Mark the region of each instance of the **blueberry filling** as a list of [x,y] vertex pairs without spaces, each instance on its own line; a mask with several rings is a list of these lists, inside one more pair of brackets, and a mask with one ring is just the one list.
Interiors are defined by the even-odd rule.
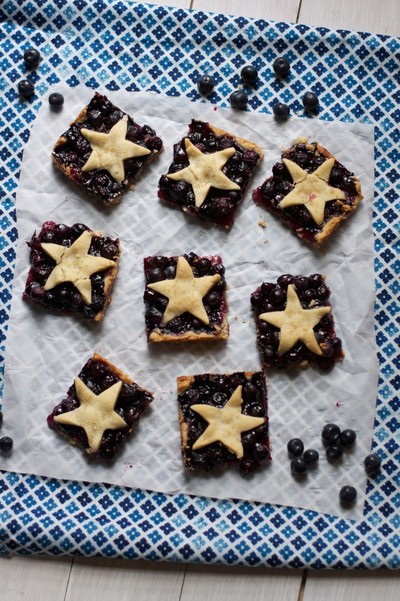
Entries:
[[[158,195],[161,201],[168,202],[190,214],[195,214],[200,218],[211,222],[224,229],[229,229],[233,226],[234,217],[244,193],[258,163],[260,156],[257,152],[244,147],[230,135],[216,135],[208,123],[192,120],[187,137],[192,143],[204,153],[213,153],[233,146],[236,151],[223,168],[223,172],[227,177],[240,186],[240,190],[220,190],[212,187],[203,203],[198,209],[195,205],[195,199],[192,186],[182,181],[176,181],[169,179],[166,174],[160,178]],[[174,145],[173,160],[168,173],[174,173],[187,167],[189,163],[183,140]]]
[[[255,202],[277,216],[287,227],[296,232],[298,236],[314,243],[317,236],[321,231],[326,223],[335,217],[345,218],[355,205],[359,193],[354,175],[336,159],[329,178],[328,184],[345,192],[346,198],[340,201],[333,200],[325,203],[324,219],[322,225],[317,225],[304,205],[293,206],[282,209],[279,205],[286,195],[293,190],[294,185],[291,175],[283,162],[276,163],[272,168],[273,175],[265,180],[263,184],[253,192],[253,198]],[[288,149],[282,154],[282,158],[288,159],[299,165],[302,169],[312,174],[327,158],[319,152],[317,143],[310,144],[298,143]]]
[[[216,274],[220,275],[220,279],[206,295],[202,300],[209,319],[208,325],[187,312],[173,319],[165,324],[161,324],[163,315],[167,306],[168,300],[164,295],[151,289],[146,286],[144,294],[144,300],[146,308],[145,315],[145,322],[148,335],[154,331],[178,336],[190,332],[197,334],[205,333],[212,334],[223,324],[227,311],[227,303],[225,295],[226,283],[224,274],[225,269],[219,256],[201,257],[193,253],[183,255],[192,269],[194,277],[199,277]],[[144,266],[146,285],[158,281],[175,278],[178,257],[153,256],[144,258]]]
[[285,368],[295,364],[307,365],[311,362],[315,363],[323,370],[330,370],[336,362],[341,360],[344,356],[341,340],[336,336],[333,317],[331,312],[324,316],[314,328],[315,337],[322,351],[321,356],[314,353],[302,342],[295,343],[293,347],[283,354],[278,353],[280,329],[258,318],[261,314],[276,311],[284,311],[286,304],[287,290],[289,283],[293,285],[303,309],[307,309],[325,306],[329,306],[330,291],[326,284],[322,275],[314,274],[308,277],[302,275],[282,274],[276,282],[265,282],[255,290],[251,296],[251,305],[256,320],[257,336],[257,346],[263,362],[266,367],[275,366],[281,368]]
[[242,384],[242,406],[241,413],[257,417],[267,417],[267,404],[265,382],[262,372],[256,372],[247,376],[243,371],[231,374],[226,375],[210,374],[196,375],[191,384],[185,391],[178,395],[178,402],[187,430],[187,441],[183,453],[186,467],[209,471],[215,467],[238,462],[241,473],[246,474],[253,472],[264,461],[270,459],[268,428],[267,422],[251,430],[242,433],[241,438],[243,446],[243,457],[239,459],[220,442],[215,442],[193,452],[192,446],[205,430],[208,423],[198,414],[190,409],[192,404],[205,403],[220,408],[224,406],[238,386]]
[[[62,283],[49,290],[45,290],[44,286],[56,263],[41,247],[41,243],[52,243],[69,247],[78,239],[82,232],[89,229],[86,225],[78,223],[71,226],[46,221],[38,235],[34,234],[27,244],[30,249],[30,258],[31,266],[26,283],[23,298],[43,306],[60,311],[77,313],[87,319],[92,319],[104,309],[107,301],[105,287],[105,279],[107,272],[96,273],[91,276],[92,296],[92,301],[90,305],[85,303],[80,293],[72,283],[68,282]],[[119,253],[119,242],[110,238],[94,235],[88,253],[94,256],[99,256],[112,260],[117,260]]]
[[[106,430],[103,435],[102,441],[97,453],[93,456],[98,459],[106,461],[113,459],[118,450],[130,433],[133,427],[152,400],[153,395],[136,384],[123,381],[122,387],[115,406],[115,410],[126,423],[127,427],[116,430]],[[74,383],[68,390],[66,395],[60,404],[56,406],[47,419],[49,427],[61,433],[74,444],[83,449],[88,448],[88,442],[86,434],[83,428],[59,423],[54,420],[55,416],[77,409],[81,405],[76,394]],[[120,380],[119,375],[113,370],[111,365],[98,359],[90,358],[82,369],[78,376],[97,396]]]
[[[91,147],[89,141],[82,136],[81,129],[85,128],[103,133],[108,133],[114,125],[127,115],[122,110],[112,104],[106,97],[96,93],[79,117],[61,137],[56,144],[52,155],[55,162],[70,178],[83,187],[90,193],[100,198],[105,204],[114,202],[136,178],[144,165],[151,158],[152,154],[124,160],[125,178],[120,184],[104,169],[82,172],[82,168],[87,161],[91,153]],[[162,148],[162,142],[153,129],[147,125],[140,126],[128,115],[128,125],[126,139],[137,144],[145,147],[153,152],[159,152]]]

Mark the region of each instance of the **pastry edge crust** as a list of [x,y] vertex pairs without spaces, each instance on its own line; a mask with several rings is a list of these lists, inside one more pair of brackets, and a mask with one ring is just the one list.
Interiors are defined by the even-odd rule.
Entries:
[[229,326],[227,317],[225,317],[223,323],[216,329],[215,333],[200,332],[198,333],[192,330],[179,334],[161,333],[160,331],[154,330],[149,334],[148,338],[149,342],[173,342],[177,343],[184,342],[210,341],[227,340],[229,336]]
[[228,131],[208,123],[209,128],[211,129],[216,136],[227,136],[233,139],[237,142],[242,146],[248,150],[254,151],[259,155],[259,159],[257,162],[258,165],[264,157],[264,152],[261,147],[257,144],[244,138],[237,136],[232,133]]

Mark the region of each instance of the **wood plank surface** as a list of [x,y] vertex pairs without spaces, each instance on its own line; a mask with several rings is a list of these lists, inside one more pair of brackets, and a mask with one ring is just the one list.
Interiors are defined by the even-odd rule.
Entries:
[[[318,600],[375,601],[400,601],[400,574],[382,571],[370,572],[324,572],[235,568],[197,565],[167,564],[140,561],[134,562],[118,560],[22,557],[17,556],[10,559],[0,558],[0,601],[122,601],[133,600],[194,601],[206,599],[212,601],[235,601],[249,598],[253,601],[314,601]],[[400,0],[394,0],[270,0],[152,0],[154,4],[196,9],[252,17],[301,23],[395,35],[400,34]]]

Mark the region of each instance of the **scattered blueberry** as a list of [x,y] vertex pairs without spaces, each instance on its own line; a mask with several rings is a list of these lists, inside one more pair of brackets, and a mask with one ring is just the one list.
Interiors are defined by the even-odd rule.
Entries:
[[229,100],[232,107],[236,109],[243,110],[247,107],[248,97],[246,93],[242,90],[236,90],[230,95]]
[[6,453],[10,452],[13,446],[13,439],[7,436],[3,436],[5,437],[0,438],[0,451],[4,453]]
[[326,456],[329,461],[335,461],[341,458],[343,454],[343,450],[341,446],[338,444],[339,445],[333,444],[330,445],[326,447]]
[[25,65],[29,68],[34,68],[39,64],[40,60],[40,54],[38,50],[34,48],[31,48],[24,52],[24,59]]
[[197,83],[198,91],[203,95],[208,96],[213,90],[215,86],[215,81],[213,77],[208,75],[203,75],[198,79]]
[[246,65],[248,66],[243,67],[241,71],[241,76],[244,83],[252,85],[256,83],[258,76],[258,72],[257,68],[251,65]]
[[357,497],[357,493],[356,489],[352,486],[348,485],[342,487],[339,493],[339,498],[342,505],[350,505],[354,503]]
[[29,98],[34,94],[35,88],[34,90],[34,85],[28,80],[21,80],[18,84],[18,92],[21,98]]
[[289,454],[293,457],[295,457],[299,456],[303,453],[304,447],[303,441],[301,439],[297,438],[292,438],[287,444],[287,450]]
[[273,64],[273,69],[275,73],[278,77],[285,77],[289,74],[290,68],[290,64],[288,60],[283,57],[276,58]]
[[301,457],[296,457],[292,459],[291,464],[291,470],[292,474],[297,476],[304,475],[307,473],[307,464],[304,458],[300,456]]
[[339,437],[341,444],[345,447],[349,447],[353,445],[356,439],[356,433],[354,430],[350,429],[345,429],[340,433],[340,437]]
[[364,460],[364,466],[367,474],[373,476],[377,474],[378,473],[381,466],[381,460],[378,455],[377,455],[373,453],[368,455],[367,455]]
[[273,107],[273,113],[276,119],[279,120],[286,120],[289,116],[290,112],[290,108],[286,105],[282,103],[278,102]]
[[319,105],[319,100],[317,95],[311,92],[307,92],[303,97],[302,100],[305,110],[312,112],[316,110]]
[[339,440],[340,434],[340,429],[338,425],[331,423],[329,423],[324,426],[322,431],[321,434],[323,440],[325,444],[331,444],[335,443]]
[[54,107],[61,107],[64,103],[64,98],[62,94],[58,93],[51,93],[48,100],[50,105]]
[[319,458],[319,454],[317,450],[315,449],[307,449],[306,451],[305,449],[303,456],[305,460],[308,465],[314,465],[318,462]]

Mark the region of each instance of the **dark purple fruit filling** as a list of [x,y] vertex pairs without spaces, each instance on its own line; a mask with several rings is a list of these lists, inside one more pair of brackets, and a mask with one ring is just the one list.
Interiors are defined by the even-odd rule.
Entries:
[[[120,184],[104,169],[82,172],[82,168],[87,161],[91,153],[91,147],[89,141],[82,136],[81,129],[85,128],[103,133],[108,133],[116,123],[127,114],[115,106],[104,96],[96,92],[93,98],[80,117],[78,123],[73,123],[56,144],[52,155],[54,160],[63,170],[67,170],[69,177],[84,188],[90,193],[100,197],[105,204],[112,202],[121,195],[136,178],[144,165],[152,155],[148,155],[124,160],[125,180]],[[139,126],[128,114],[128,126],[126,139],[144,147],[154,152],[159,152],[162,148],[162,141],[153,129],[147,125]]]
[[[123,383],[121,390],[114,410],[123,418],[127,425],[125,428],[105,431],[99,449],[92,457],[109,462],[113,458],[130,433],[134,425],[153,399],[152,394],[142,388],[135,383]],[[59,423],[54,420],[55,416],[75,410],[79,407],[80,403],[76,394],[74,383],[69,389],[66,396],[60,404],[56,406],[47,419],[49,427],[57,431],[79,447],[85,450],[88,446],[87,436],[83,428]],[[109,364],[97,358],[91,358],[82,369],[78,376],[97,396],[119,381],[120,377]]]
[[219,256],[201,257],[194,253],[183,254],[192,269],[194,277],[210,276],[216,274],[220,275],[220,279],[203,298],[203,304],[209,318],[209,325],[205,324],[194,316],[187,312],[173,319],[164,325],[160,323],[168,303],[167,297],[147,287],[147,284],[168,279],[175,279],[176,269],[178,257],[153,256],[144,258],[144,267],[146,286],[144,294],[144,300],[146,308],[145,315],[146,330],[148,334],[154,331],[158,331],[164,334],[181,335],[189,332],[214,334],[216,327],[220,328],[224,321],[227,312],[225,269]]
[[[105,308],[107,300],[104,287],[105,278],[107,271],[96,273],[91,276],[92,290],[92,301],[90,305],[86,304],[76,287],[70,282],[62,283],[47,291],[44,286],[56,263],[41,247],[41,243],[52,243],[69,247],[77,240],[84,231],[89,229],[86,225],[79,223],[69,226],[46,221],[38,235],[34,234],[27,244],[30,248],[30,258],[31,266],[26,283],[23,295],[23,299],[32,301],[37,304],[59,311],[77,313],[87,319],[92,319]],[[119,255],[119,239],[114,240],[108,237],[93,236],[89,250],[89,254],[106,258],[110,260],[117,260]]]
[[[223,169],[223,173],[236,184],[240,186],[240,190],[219,190],[215,188],[211,188],[204,202],[198,209],[195,205],[195,197],[191,185],[184,182],[171,180],[165,174],[160,178],[158,195],[161,201],[168,202],[190,214],[195,214],[202,219],[209,221],[221,228],[228,229],[232,227],[235,215],[244,193],[253,174],[260,157],[257,152],[244,148],[232,137],[228,135],[217,136],[212,130],[208,124],[200,121],[192,120],[187,138],[204,153],[213,153],[229,147],[234,147],[236,152],[227,162]],[[185,138],[174,146],[173,162],[170,166],[168,173],[174,173],[187,167],[189,163],[185,147]]]
[[267,397],[264,377],[262,372],[255,372],[248,378],[243,371],[226,375],[212,374],[196,375],[190,386],[182,393],[178,395],[178,403],[188,429],[188,438],[186,447],[183,451],[185,465],[190,468],[201,469],[208,471],[218,466],[233,464],[239,464],[240,473],[249,474],[259,467],[262,462],[271,459],[268,432],[268,422],[241,434],[244,454],[240,460],[220,442],[216,442],[195,451],[191,450],[193,445],[206,429],[208,423],[198,414],[190,409],[191,405],[202,403],[222,408],[230,398],[238,386],[242,384],[242,406],[241,413],[257,417],[267,417]]
[[314,328],[316,339],[322,350],[322,355],[318,355],[309,350],[304,343],[298,342],[286,353],[278,354],[280,334],[280,329],[258,318],[263,313],[277,311],[284,311],[286,305],[287,291],[288,285],[292,284],[303,308],[308,309],[325,306],[330,306],[329,301],[330,291],[324,280],[323,276],[319,274],[312,274],[311,276],[284,274],[278,278],[276,283],[270,282],[265,282],[255,290],[251,296],[251,305],[256,320],[257,336],[257,345],[263,362],[266,367],[274,367],[285,368],[295,364],[307,364],[312,362],[316,364],[323,370],[330,370],[336,362],[343,359],[342,341],[336,336],[332,312],[326,314]]
[[[328,184],[345,192],[346,196],[345,200],[327,202],[325,206],[324,220],[322,225],[317,225],[304,205],[294,206],[281,209],[278,205],[283,199],[294,187],[292,178],[287,168],[283,162],[276,163],[273,167],[273,175],[264,181],[263,185],[253,191],[253,198],[256,203],[277,216],[290,229],[295,231],[298,236],[312,242],[328,221],[334,217],[345,216],[355,203],[358,193],[354,175],[339,162],[336,159],[329,178]],[[316,143],[309,144],[299,143],[285,151],[282,155],[282,159],[288,159],[294,162],[309,173],[314,172],[321,164],[327,160],[319,151]]]

